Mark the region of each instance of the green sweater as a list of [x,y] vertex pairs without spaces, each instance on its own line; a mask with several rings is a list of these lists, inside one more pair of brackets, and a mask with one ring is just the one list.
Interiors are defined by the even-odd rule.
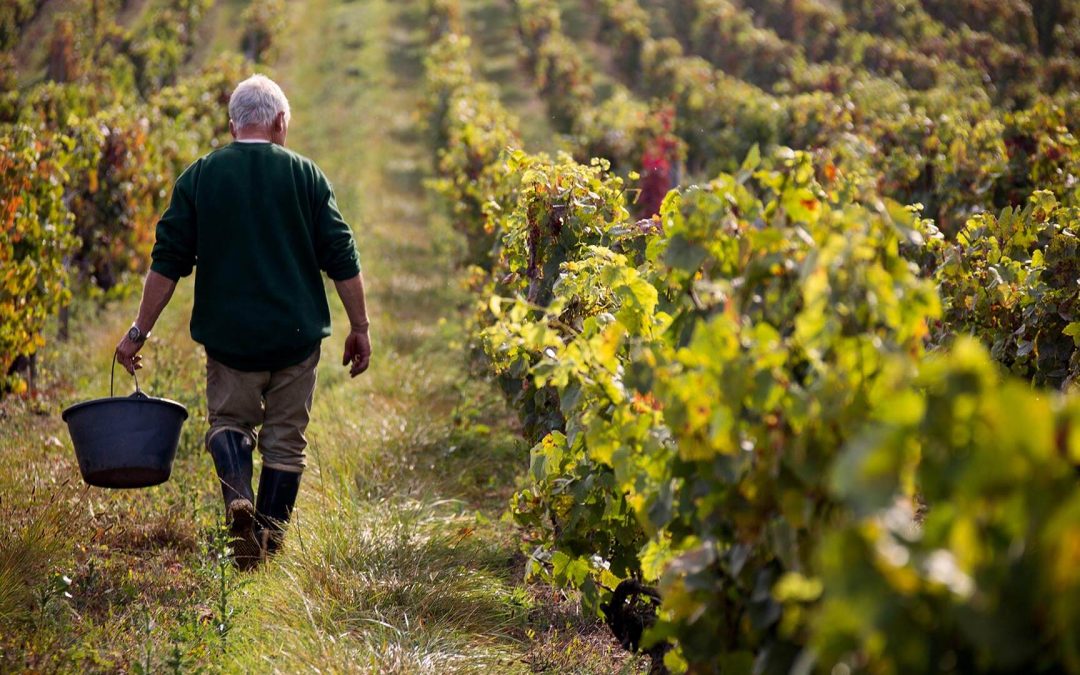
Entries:
[[334,280],[350,279],[361,272],[352,231],[339,212],[330,183],[313,161],[272,143],[232,143],[193,162],[177,180],[169,206],[157,224],[151,269],[173,280],[189,275],[197,265],[194,304],[190,327],[193,339],[205,346],[208,356],[233,368],[246,371],[277,370],[303,361],[330,332],[330,318],[321,270]]

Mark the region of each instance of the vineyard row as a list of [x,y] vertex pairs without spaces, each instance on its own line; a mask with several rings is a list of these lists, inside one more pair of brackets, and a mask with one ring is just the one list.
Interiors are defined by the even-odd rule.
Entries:
[[[436,184],[481,263],[474,276],[476,347],[520,414],[533,442],[528,485],[513,498],[512,511],[525,530],[532,573],[580,591],[587,609],[604,618],[627,647],[645,649],[673,670],[774,672],[834,667],[889,672],[1080,669],[1075,622],[1080,609],[1080,577],[1074,573],[1080,533],[1080,504],[1075,489],[1080,399],[1029,383],[1068,387],[1080,372],[1074,358],[1080,327],[1073,147],[1067,127],[1045,125],[1068,157],[1044,176],[1034,162],[1017,167],[1012,206],[990,216],[991,199],[942,233],[937,224],[879,191],[881,165],[856,171],[824,154],[787,149],[769,135],[731,164],[737,146],[697,148],[731,169],[702,184],[669,192],[653,218],[638,219],[630,213],[627,184],[602,160],[583,163],[524,152],[495,88],[475,78],[468,40],[455,31],[444,3],[429,3],[432,37],[427,62],[430,125],[437,153]],[[730,114],[707,131],[744,129],[724,107],[679,105],[676,114]],[[642,633],[640,621],[656,603],[656,621]]]

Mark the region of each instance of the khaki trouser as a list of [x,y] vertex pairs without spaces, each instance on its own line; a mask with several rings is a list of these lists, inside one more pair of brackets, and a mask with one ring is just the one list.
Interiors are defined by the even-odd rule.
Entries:
[[299,364],[275,371],[249,372],[236,370],[208,357],[206,393],[210,428],[206,437],[207,445],[216,433],[228,429],[242,432],[256,443],[262,455],[264,466],[284,471],[299,473],[306,467],[305,449],[307,444],[305,433],[312,406],[320,348],[316,348],[312,355]]

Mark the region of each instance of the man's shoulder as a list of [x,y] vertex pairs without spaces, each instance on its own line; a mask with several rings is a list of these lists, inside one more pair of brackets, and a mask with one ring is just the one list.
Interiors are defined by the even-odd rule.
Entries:
[[227,143],[210,150],[195,160],[191,165],[193,167],[211,160],[217,157],[222,156],[223,152],[229,148],[231,144]]
[[318,176],[323,176],[323,173],[315,161],[295,151],[283,146],[275,145],[274,151],[288,158],[302,168],[312,172]]
[[227,144],[213,149],[198,157],[189,164],[185,168],[181,174],[181,177],[192,174],[197,174],[202,167],[207,163],[211,161],[224,150],[229,146]]

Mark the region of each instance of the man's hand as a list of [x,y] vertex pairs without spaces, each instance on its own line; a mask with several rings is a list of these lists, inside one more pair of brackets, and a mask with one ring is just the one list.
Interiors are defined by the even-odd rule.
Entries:
[[351,361],[350,375],[354,377],[367,370],[370,361],[371,347],[368,332],[368,322],[362,273],[353,278],[335,281],[335,285],[349,319],[350,333],[345,342],[343,365],[348,366]]
[[371,346],[367,328],[359,329],[352,329],[345,342],[344,354],[342,366],[348,366],[351,362],[350,376],[355,377],[368,369],[371,355]]
[[132,340],[125,333],[124,337],[117,346],[115,352],[115,358],[130,374],[134,374],[136,370],[142,368],[141,362],[142,356],[137,353],[142,347],[145,341],[136,342]]
[[[176,281],[151,270],[145,280],[138,316],[133,326],[138,326],[138,332],[145,336],[149,335],[161,312],[169,301],[176,287]],[[141,368],[141,357],[137,354],[145,342],[145,337],[137,341],[131,339],[127,333],[115,349],[115,358],[129,373],[134,374],[136,370]]]

